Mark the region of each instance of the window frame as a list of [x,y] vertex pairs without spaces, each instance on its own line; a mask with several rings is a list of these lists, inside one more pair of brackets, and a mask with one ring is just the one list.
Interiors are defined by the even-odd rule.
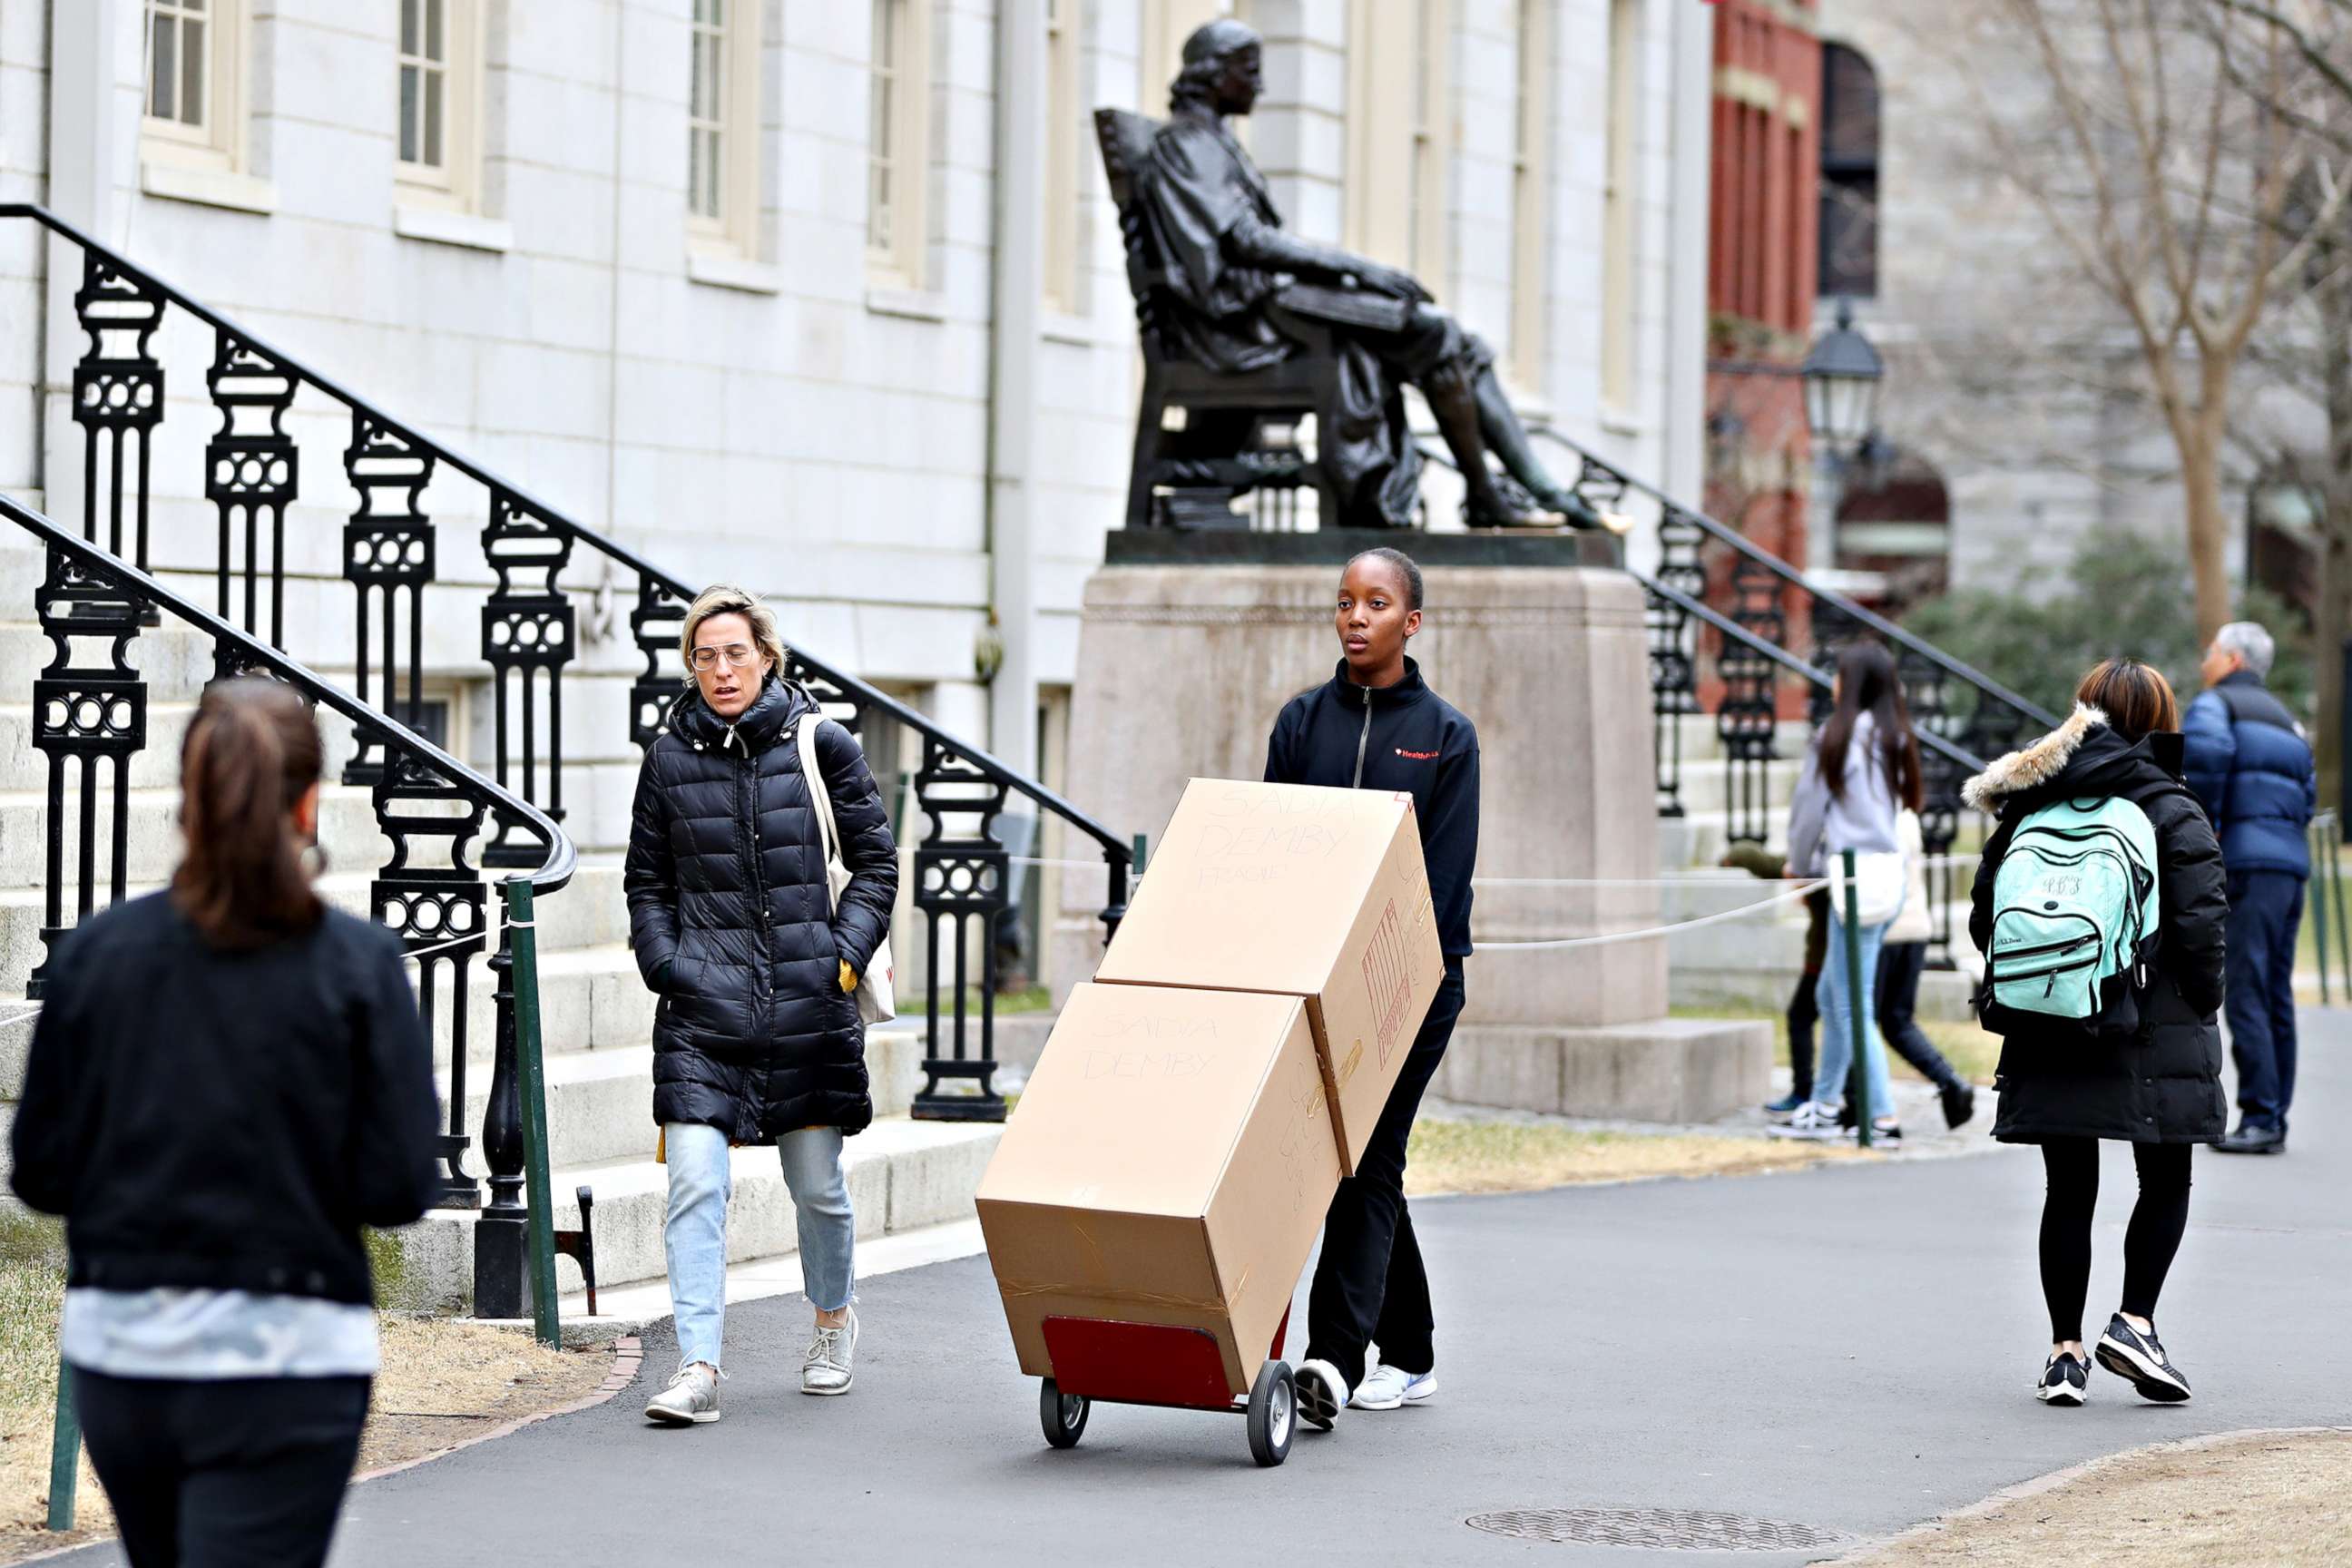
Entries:
[[1355,0],[1349,17],[1347,178],[1344,189],[1344,233],[1349,247],[1384,263],[1411,270],[1441,300],[1449,292],[1452,165],[1455,149],[1451,62],[1455,15],[1452,0]]
[[1545,262],[1549,253],[1550,215],[1551,80],[1554,53],[1554,0],[1518,0],[1517,38],[1518,69],[1512,170],[1513,176],[1510,368],[1513,381],[1523,389],[1540,395],[1548,380],[1549,303]]
[[[1864,51],[1841,40],[1824,40],[1822,47],[1821,110],[1815,171],[1818,185],[1815,238],[1816,298],[1876,299],[1880,284],[1879,195],[1884,145],[1884,91],[1874,60]],[[1869,145],[1867,153],[1832,146],[1832,135],[1843,119],[1835,85],[1837,55],[1848,56],[1856,63],[1869,92]],[[1832,244],[1839,226],[1866,229],[1865,255],[1853,267],[1839,266],[1833,258],[1842,248]],[[1846,210],[1842,226],[1832,226],[1832,212],[1852,201],[1861,192],[1862,211]]]
[[1642,80],[1647,16],[1644,0],[1611,0],[1601,216],[1601,404],[1612,413],[1628,414],[1633,406],[1639,365],[1635,327],[1639,304],[1640,162]]
[[201,76],[206,95],[205,120],[198,125],[152,113],[155,33],[158,6],[169,6],[176,22],[185,23],[187,0],[142,0],[139,10],[141,30],[141,153],[148,161],[227,173],[242,172],[246,163],[245,133],[247,102],[247,0],[205,0],[200,18],[204,26],[207,58]]
[[693,92],[695,45],[706,27],[691,7],[688,14],[688,93],[686,104],[689,134],[685,188],[685,217],[690,250],[697,254],[749,259],[756,256],[761,222],[761,18],[763,0],[713,0],[719,9],[716,29],[720,57],[714,75],[720,100],[713,124],[718,137],[717,215],[697,210],[691,137],[697,126]]
[[486,97],[487,44],[485,0],[414,0],[421,17],[425,7],[437,4],[442,7],[445,57],[440,66],[444,87],[442,110],[442,164],[436,166],[409,161],[401,155],[401,100],[397,83],[413,63],[394,18],[396,69],[394,145],[395,182],[401,200],[475,214],[480,210],[484,155],[483,107]]
[[[926,287],[929,172],[929,123],[931,11],[930,0],[873,0],[868,16],[877,22],[886,11],[896,11],[901,23],[890,35],[896,47],[887,68],[893,91],[886,110],[877,114],[869,96],[866,235],[869,280],[889,287],[919,291]],[[885,71],[878,28],[869,28],[868,91],[873,94]],[[877,217],[883,209],[877,195],[877,174],[887,176],[887,237],[877,240]],[[872,138],[877,123],[889,132],[887,149],[877,152]]]
[[1082,173],[1081,133],[1083,129],[1081,80],[1085,9],[1083,0],[1045,0],[1047,109],[1045,149],[1045,227],[1041,291],[1047,308],[1072,316],[1082,312],[1079,228]]

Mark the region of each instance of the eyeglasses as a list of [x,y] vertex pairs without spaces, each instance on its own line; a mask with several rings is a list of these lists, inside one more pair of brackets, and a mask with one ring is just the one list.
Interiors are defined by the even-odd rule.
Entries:
[[697,671],[707,672],[716,668],[723,658],[729,668],[739,670],[751,668],[758,661],[759,650],[748,645],[735,644],[722,648],[705,647],[695,647],[690,654],[690,664]]

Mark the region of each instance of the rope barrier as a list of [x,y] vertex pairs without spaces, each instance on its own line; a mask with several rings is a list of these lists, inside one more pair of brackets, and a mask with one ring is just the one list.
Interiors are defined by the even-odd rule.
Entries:
[[1649,939],[1745,918],[1758,911],[1794,901],[1829,885],[1826,880],[1817,879],[1798,884],[1784,892],[1727,910],[1679,922],[1640,930],[1588,936],[1519,942],[1475,942],[1476,952],[1569,949]]

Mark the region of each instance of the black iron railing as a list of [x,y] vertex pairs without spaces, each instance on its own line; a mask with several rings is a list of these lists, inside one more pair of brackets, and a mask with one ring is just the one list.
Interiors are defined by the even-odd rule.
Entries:
[[[429,1035],[440,1005],[450,1008],[449,1123],[439,1138],[444,1206],[482,1210],[476,1226],[478,1311],[486,1316],[519,1316],[524,1232],[524,1152],[515,1035],[515,982],[511,934],[501,919],[491,952],[488,888],[468,852],[495,826],[529,854],[529,868],[516,871],[541,899],[566,887],[577,864],[573,844],[542,811],[245,630],[188,601],[119,557],[15,501],[0,497],[0,516],[46,546],[47,568],[35,609],[53,655],[33,689],[34,744],[47,759],[47,880],[42,957],[26,991],[37,1000],[57,942],[101,904],[98,861],[101,835],[110,846],[104,902],[128,896],[131,765],[149,742],[150,680],[131,658],[144,629],[165,616],[211,640],[213,679],[249,674],[285,681],[311,704],[348,720],[357,742],[380,758],[371,785],[373,814],[392,849],[370,885],[371,918],[395,933],[420,967],[419,1002]],[[473,963],[487,952],[495,985],[492,1076],[480,1134],[489,1195],[463,1166],[467,1147],[467,996]],[[75,894],[69,919],[65,896],[70,861]]]
[[[205,493],[218,512],[217,614],[274,647],[284,646],[288,512],[298,492],[301,458],[286,417],[306,390],[348,413],[351,433],[341,459],[360,502],[343,529],[340,559],[355,595],[353,689],[363,703],[417,730],[424,718],[422,626],[426,589],[447,585],[437,555],[446,540],[423,505],[427,485],[454,473],[486,491],[488,521],[479,544],[495,583],[480,606],[480,658],[492,672],[497,781],[559,823],[563,820],[563,676],[579,651],[578,607],[560,580],[580,551],[599,559],[634,597],[627,623],[646,664],[631,692],[629,736],[641,749],[654,742],[683,679],[675,648],[694,589],[496,473],[381,409],[37,205],[0,203],[0,218],[37,222],[74,249],[83,274],[75,306],[90,344],[75,375],[73,418],[86,431],[84,535],[143,567],[148,561],[152,431],[165,413],[165,368],[154,356],[153,335],[172,309],[211,329],[215,352],[205,383],[221,420],[205,450]],[[1012,796],[1021,795],[1099,846],[1109,879],[1103,923],[1114,930],[1128,899],[1129,844],[1045,787],[872,687],[794,648],[786,669],[853,731],[880,717],[920,738],[923,755],[913,784],[927,826],[913,852],[915,909],[925,924],[927,1078],[914,1113],[938,1119],[1001,1120],[1005,1107],[992,1082],[997,931],[1010,906],[1010,854],[995,826]],[[508,819],[482,856],[490,867],[527,864],[534,851]],[[383,742],[371,738],[345,773],[352,783],[374,783],[386,766]],[[948,1092],[961,1079],[975,1092]]]

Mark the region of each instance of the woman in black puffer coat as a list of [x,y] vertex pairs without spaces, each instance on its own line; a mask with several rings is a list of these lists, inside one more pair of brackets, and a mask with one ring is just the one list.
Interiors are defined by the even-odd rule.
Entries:
[[2221,849],[2200,805],[2183,782],[2178,701],[2161,674],[2133,660],[2108,659],[2082,680],[2074,714],[2055,731],[1969,780],[1962,794],[1967,805],[1999,816],[1974,882],[1970,933],[1980,952],[1990,948],[1995,915],[1994,880],[2020,820],[2055,801],[2120,797],[2139,805],[2156,831],[2160,935],[2142,1026],[2137,1037],[2107,1040],[2053,1016],[2007,1035],[1998,1065],[1996,1138],[2042,1145],[2048,1181],[2040,1239],[2041,1272],[2054,1342],[2036,1393],[2048,1405],[2083,1404],[2089,1368],[2081,1331],[2091,1260],[2090,1233],[2098,1178],[2099,1139],[2132,1144],[2141,1191],[2126,1233],[2122,1304],[2097,1344],[2097,1360],[2150,1399],[2174,1403],[2189,1397],[2189,1381],[2169,1360],[2153,1329],[2152,1311],[2187,1223],[2192,1144],[2218,1140],[2226,1126],[2219,1028],[2227,904]]
[[[682,647],[696,686],[679,698],[641,768],[625,872],[635,958],[656,995],[653,1106],[669,1173],[665,1242],[682,1359],[677,1376],[647,1407],[648,1417],[673,1426],[717,1419],[730,1144],[777,1144],[795,1205],[805,1288],[818,1316],[802,1381],[807,1394],[846,1393],[856,1331],[851,1257],[855,1225],[840,1168],[842,1139],[868,1126],[873,1113],[856,989],[887,930],[898,887],[898,857],[880,795],[856,740],[781,673],[782,649],[771,612],[740,589],[713,587],[688,613]],[[796,743],[801,724],[817,724],[816,751],[851,879],[832,910],[820,828]]]

